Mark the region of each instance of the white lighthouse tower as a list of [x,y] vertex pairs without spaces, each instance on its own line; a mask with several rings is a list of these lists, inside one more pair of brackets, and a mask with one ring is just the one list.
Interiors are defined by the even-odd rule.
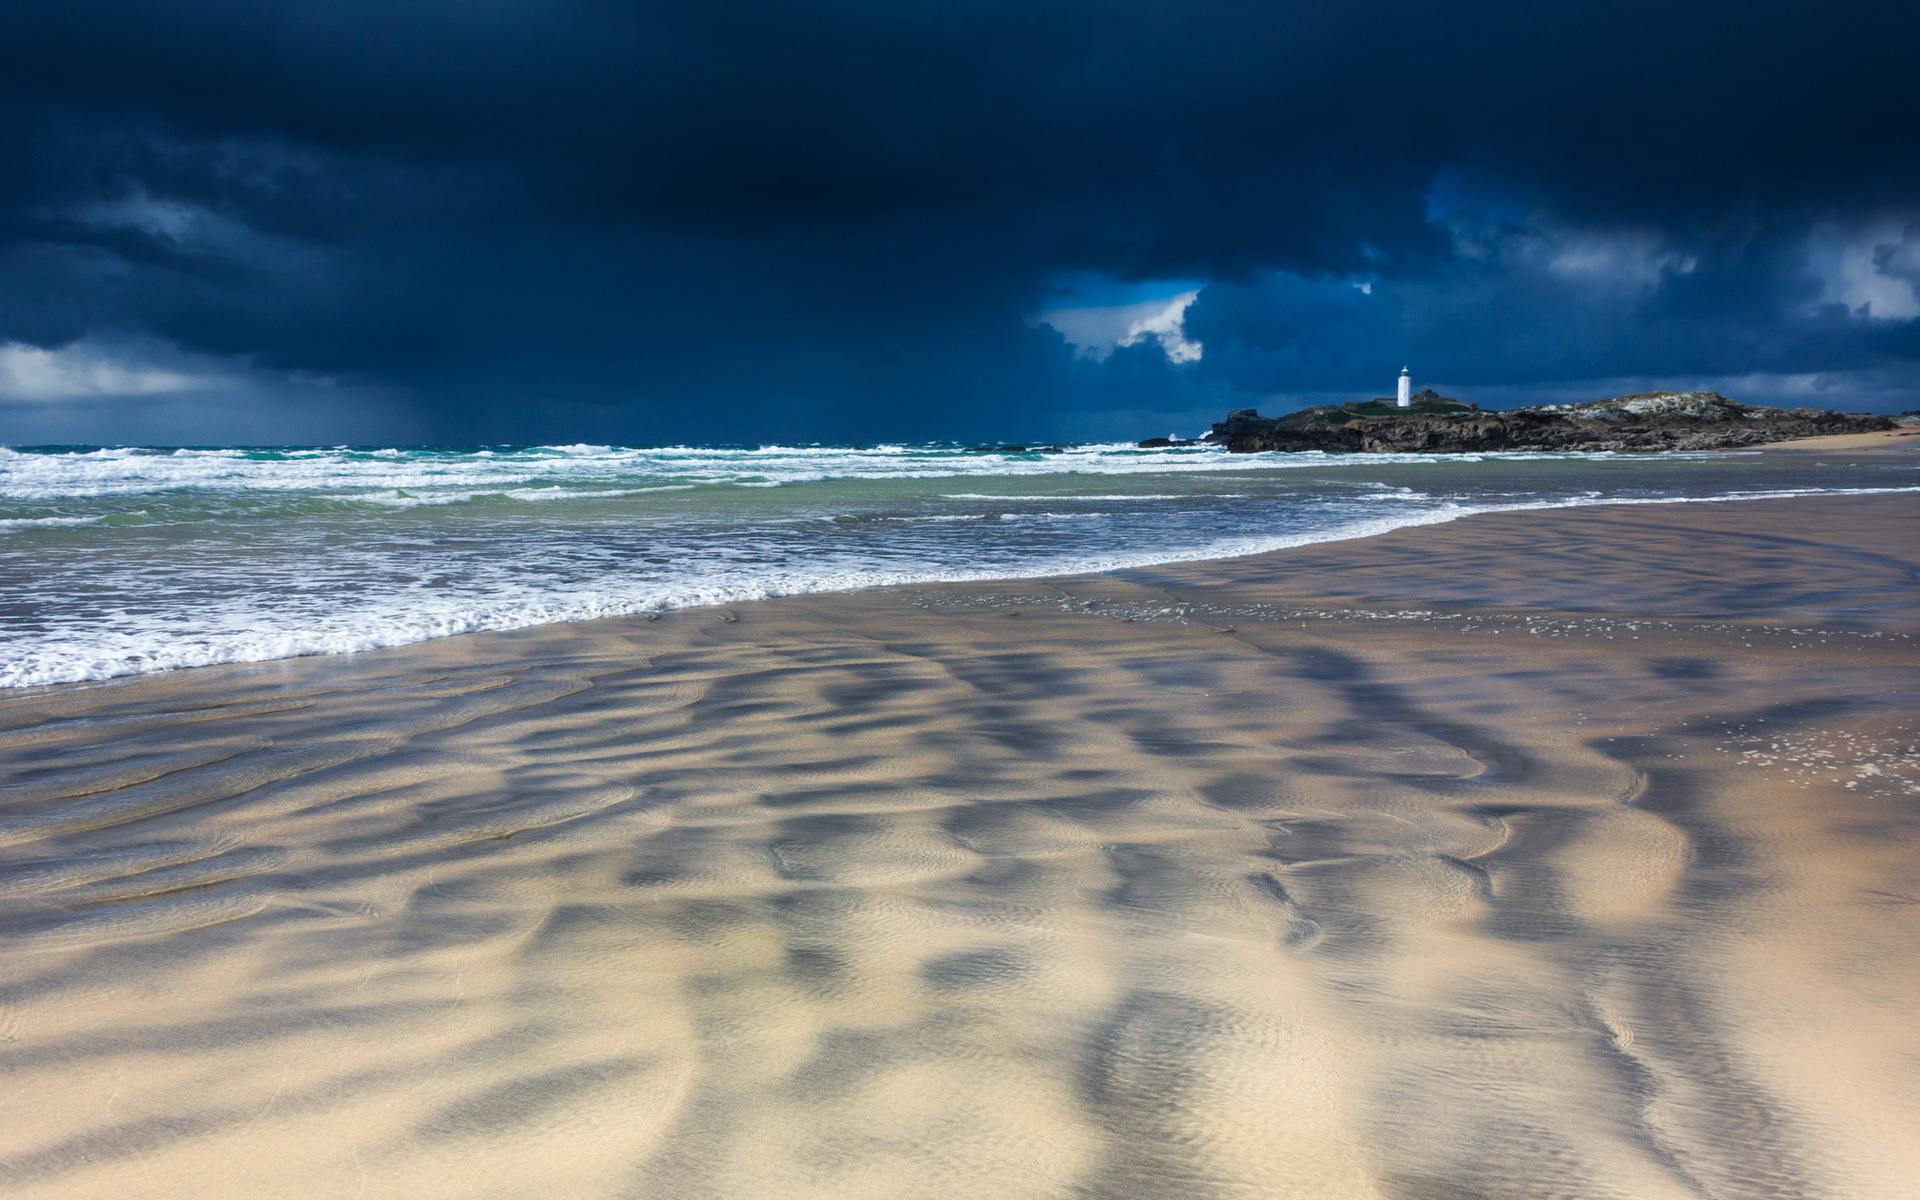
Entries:
[[1398,379],[1397,406],[1404,408],[1411,406],[1411,379],[1409,367],[1404,367]]

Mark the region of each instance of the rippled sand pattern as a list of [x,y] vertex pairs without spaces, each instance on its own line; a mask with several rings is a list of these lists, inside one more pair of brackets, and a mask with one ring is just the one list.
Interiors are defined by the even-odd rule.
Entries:
[[[0,700],[0,1188],[10,1197],[792,1198],[1634,1198],[1911,1197],[1920,1174],[1920,843],[1913,623],[1878,574],[1848,592],[1833,562],[1864,552],[1916,564],[1912,501],[1879,499],[1715,505],[1718,533],[1670,511],[1633,512],[1652,548],[1633,570],[1691,600],[1628,622],[1596,605],[1515,617],[1489,609],[1288,607],[1290,595],[1340,596],[1332,551],[1140,576],[822,597],[458,639],[370,655],[156,676]],[[1516,514],[1348,545],[1346,567],[1406,575],[1419,551],[1487,563],[1531,521],[1569,580],[1590,588],[1598,555],[1559,514]],[[1790,567],[1815,581],[1776,607],[1714,619],[1684,580],[1709,550],[1731,571],[1761,572],[1749,534],[1796,514],[1820,524]]]

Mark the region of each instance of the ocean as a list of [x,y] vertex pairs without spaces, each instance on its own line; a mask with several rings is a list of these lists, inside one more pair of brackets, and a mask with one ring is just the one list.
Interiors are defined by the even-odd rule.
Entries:
[[1052,453],[931,444],[730,448],[522,447],[0,448],[0,687],[50,685],[192,666],[361,651],[450,635],[798,594],[920,582],[1048,576],[1242,555],[1444,521],[1479,512],[1620,502],[1672,502],[1920,489],[1920,467],[1911,462],[1753,454],[1231,455],[1217,448],[1080,445]]

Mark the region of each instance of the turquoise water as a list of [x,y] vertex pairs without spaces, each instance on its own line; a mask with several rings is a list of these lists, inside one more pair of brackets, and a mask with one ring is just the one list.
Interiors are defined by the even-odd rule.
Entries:
[[1235,555],[1358,536],[1485,511],[1627,501],[1662,502],[1920,487],[1914,463],[1756,455],[1230,455],[1216,448],[1071,447],[1062,452],[978,452],[948,444],[919,446],[712,448],[530,447],[0,448],[0,687],[60,683],[196,665],[362,650],[460,633],[804,593],[924,581],[1041,576]]

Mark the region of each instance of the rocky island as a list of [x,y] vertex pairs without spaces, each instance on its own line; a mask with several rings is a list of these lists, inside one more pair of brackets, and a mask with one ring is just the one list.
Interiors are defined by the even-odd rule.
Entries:
[[1491,412],[1427,390],[1413,395],[1407,408],[1387,399],[1308,408],[1280,417],[1262,417],[1253,409],[1233,411],[1203,439],[1237,453],[1269,451],[1382,452],[1583,451],[1704,450],[1746,446],[1805,437],[1891,430],[1897,423],[1885,416],[1805,408],[1786,409],[1743,405],[1714,392],[1650,392],[1579,404],[1554,404]]

